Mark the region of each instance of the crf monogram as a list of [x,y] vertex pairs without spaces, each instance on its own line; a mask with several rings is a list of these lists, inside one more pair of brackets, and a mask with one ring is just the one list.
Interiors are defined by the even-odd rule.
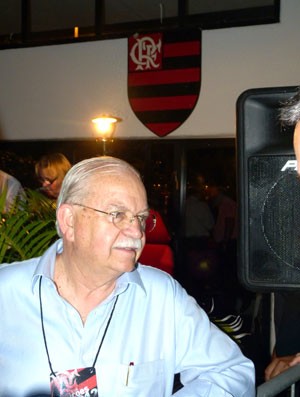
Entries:
[[130,53],[130,57],[133,63],[137,65],[135,70],[156,69],[160,67],[160,62],[157,62],[158,56],[161,51],[162,44],[161,39],[158,39],[157,44],[152,37],[144,36],[144,37],[136,39],[136,43],[132,47]]

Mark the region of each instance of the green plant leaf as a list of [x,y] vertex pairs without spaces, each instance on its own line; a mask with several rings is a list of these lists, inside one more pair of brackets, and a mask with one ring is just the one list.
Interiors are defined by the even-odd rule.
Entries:
[[29,259],[33,257],[39,256],[57,239],[57,235],[55,225],[55,206],[52,201],[47,198],[37,191],[27,190],[25,197],[16,199],[9,211],[5,213],[1,206],[3,195],[0,196],[0,209],[2,208],[0,224],[0,263],[10,263],[14,261]]
[[0,195],[0,212],[3,213],[5,209],[6,200],[7,192],[7,186],[5,185],[3,190]]

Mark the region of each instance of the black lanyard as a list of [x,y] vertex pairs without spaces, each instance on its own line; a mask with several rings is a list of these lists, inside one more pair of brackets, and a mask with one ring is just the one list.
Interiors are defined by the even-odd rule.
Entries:
[[[54,372],[50,358],[46,337],[44,325],[43,314],[42,300],[41,293],[41,286],[42,276],[40,276],[39,283],[39,294],[40,310],[40,314],[42,330],[44,343],[47,356],[50,369],[50,374],[56,376],[55,372]],[[92,367],[94,367],[98,358],[100,351],[106,335],[108,329],[118,300],[118,296],[117,295],[111,312],[108,320],[101,340],[94,360]]]

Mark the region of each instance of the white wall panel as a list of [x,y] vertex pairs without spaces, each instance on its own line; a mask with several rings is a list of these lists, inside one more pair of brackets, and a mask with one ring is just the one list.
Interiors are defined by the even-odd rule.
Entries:
[[[127,97],[127,39],[122,39],[31,48],[0,50],[0,139],[16,140],[25,139],[83,138],[92,136],[94,130],[89,120],[103,112],[112,113],[122,118],[123,122],[118,125],[117,137],[157,137],[140,123],[130,108]],[[281,0],[281,22],[276,24],[252,26],[204,31],[202,37],[203,42],[202,65],[202,81],[200,98],[193,113],[183,125],[168,136],[169,138],[194,137],[233,137],[235,133],[235,106],[238,96],[245,90],[251,88],[296,85],[300,84],[300,54],[299,50],[300,34],[299,24],[300,0]]]

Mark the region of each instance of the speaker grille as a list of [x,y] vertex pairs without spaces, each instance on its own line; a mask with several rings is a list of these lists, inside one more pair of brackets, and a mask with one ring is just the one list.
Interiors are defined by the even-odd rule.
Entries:
[[283,167],[294,157],[281,155],[265,156],[253,156],[248,159],[249,177],[249,258],[250,264],[249,275],[251,282],[260,284],[281,286],[299,284],[300,280],[300,180],[296,171],[288,167],[283,171]]

